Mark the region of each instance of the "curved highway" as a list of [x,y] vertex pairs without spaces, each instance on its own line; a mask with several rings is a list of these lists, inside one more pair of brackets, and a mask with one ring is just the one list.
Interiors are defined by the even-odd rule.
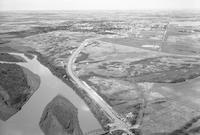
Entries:
[[81,80],[77,77],[73,70],[74,63],[79,54],[83,48],[87,46],[89,41],[94,39],[86,39],[73,53],[69,59],[67,66],[67,69],[66,69],[71,78],[76,82],[76,86],[77,85],[83,89],[89,96],[92,100],[96,102],[96,104],[98,104],[108,117],[113,123],[108,124],[109,127],[110,125],[110,132],[112,132],[116,130],[122,130],[128,134],[131,135],[135,135],[129,130],[133,128],[134,127],[131,127],[130,123],[128,123],[125,119],[112,109],[112,107],[107,104],[90,86],[88,86],[88,84]]

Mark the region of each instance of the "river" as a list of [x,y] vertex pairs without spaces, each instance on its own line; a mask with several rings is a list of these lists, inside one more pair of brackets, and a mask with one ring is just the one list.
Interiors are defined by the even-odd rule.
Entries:
[[58,78],[51,73],[49,69],[44,66],[38,61],[36,57],[35,58],[31,60],[27,58],[22,54],[16,54],[21,56],[27,60],[27,63],[17,63],[20,65],[27,68],[36,74],[40,76],[41,82],[39,89],[37,90],[19,112],[14,115],[8,120],[4,122],[0,120],[0,135],[43,135],[43,134],[39,127],[39,122],[42,115],[42,113],[45,107],[55,96],[59,94],[62,95],[68,99],[71,103],[75,105],[78,110],[78,117],[80,126],[83,132],[87,132],[101,127],[99,123],[83,100],[68,86],[64,83]]

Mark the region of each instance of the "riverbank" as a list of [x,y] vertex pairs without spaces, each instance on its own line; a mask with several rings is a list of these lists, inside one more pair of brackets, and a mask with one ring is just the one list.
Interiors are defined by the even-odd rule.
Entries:
[[90,98],[89,97],[85,92],[85,91],[78,87],[69,76],[66,72],[64,68],[65,67],[58,67],[53,64],[48,58],[44,56],[40,53],[36,51],[30,47],[24,46],[5,46],[0,48],[5,48],[5,51],[22,53],[26,55],[28,55],[26,54],[32,55],[32,54],[37,56],[37,60],[43,65],[49,69],[53,75],[59,78],[63,82],[69,86],[75,91],[78,96],[82,98],[89,108],[91,112],[92,112],[94,116],[98,121],[103,129],[106,130],[108,129],[105,126],[110,122],[109,120],[104,113],[105,112],[102,112],[100,107]]
[[26,60],[19,56],[15,55],[12,54],[12,55],[8,53],[2,52],[0,52],[0,61],[9,62],[26,62]]
[[107,129],[106,125],[111,122],[110,121],[105,115],[103,111],[101,111],[101,108],[96,104],[95,103],[85,92],[85,91],[78,87],[73,80],[71,80],[70,76],[66,73],[65,69],[61,67],[57,67],[52,64],[48,59],[49,58],[44,57],[43,55],[36,51],[29,51],[27,52],[33,54],[37,56],[37,60],[43,65],[49,69],[52,73],[54,75],[64,82],[66,84],[72,88],[76,93],[76,94],[82,98],[89,108],[91,112],[92,112],[95,117],[99,122],[101,126],[104,130],[108,130]]

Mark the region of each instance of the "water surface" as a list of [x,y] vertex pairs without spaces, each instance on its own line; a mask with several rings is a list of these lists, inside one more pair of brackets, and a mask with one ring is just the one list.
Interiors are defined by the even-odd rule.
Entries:
[[79,123],[81,128],[83,132],[86,132],[95,129],[100,128],[100,125],[87,106],[81,98],[68,86],[50,72],[49,69],[42,65],[37,61],[36,56],[35,58],[31,60],[27,59],[24,55],[20,54],[17,54],[23,57],[27,60],[27,63],[19,63],[19,66],[20,65],[27,68],[33,72],[40,76],[41,82],[39,89],[35,92],[25,105],[21,108],[23,109],[17,113],[8,120],[4,122],[0,120],[0,135],[43,135],[39,127],[39,122],[42,115],[42,113],[45,107],[57,94],[61,94],[62,95],[72,102],[78,109],[78,113]]

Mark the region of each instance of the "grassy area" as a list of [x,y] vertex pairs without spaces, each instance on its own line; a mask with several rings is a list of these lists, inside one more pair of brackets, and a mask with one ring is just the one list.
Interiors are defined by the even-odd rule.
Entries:
[[14,64],[12,64],[0,63],[0,119],[5,120],[9,119],[10,117],[19,111],[22,107],[28,100],[32,95],[39,87],[40,83],[40,79],[39,76],[36,75],[27,69],[18,65]]
[[8,94],[9,95],[9,99],[5,101],[5,103],[11,106],[13,106],[19,104],[20,104],[27,98],[28,94],[28,93],[23,92],[27,89],[29,89],[28,83],[27,82],[26,77],[21,67],[15,64],[0,64],[0,85]]
[[[69,101],[64,97],[60,95],[57,95],[45,108],[44,110],[39,124],[42,131],[46,134],[50,133],[53,134],[63,134],[61,133],[70,134],[76,134],[81,135],[83,134],[80,128],[78,118],[78,111],[76,107]],[[52,118],[56,118],[57,119],[52,119]],[[61,126],[61,130],[60,128]]]
[[134,62],[131,62],[130,67],[128,70],[132,77],[134,77],[136,81],[141,82],[146,82],[165,83],[174,83],[183,82],[187,80],[196,78],[196,77],[200,76],[199,64],[198,63],[199,59],[198,58],[178,57],[172,57],[168,56],[166,57],[162,57],[150,58]]
[[0,46],[0,52],[16,52],[16,50],[10,47],[6,46]]
[[67,30],[67,26],[58,26],[56,27],[35,27],[27,30],[17,31],[4,33],[0,33],[0,35],[7,35],[5,34],[11,35],[17,38],[22,38],[38,34],[50,32],[60,30]]
[[25,62],[25,58],[24,60],[23,58],[19,56],[13,55],[6,53],[0,53],[0,61],[13,62]]
[[81,62],[79,61],[83,61],[87,59],[89,54],[81,52],[77,58],[75,62],[76,63]]

